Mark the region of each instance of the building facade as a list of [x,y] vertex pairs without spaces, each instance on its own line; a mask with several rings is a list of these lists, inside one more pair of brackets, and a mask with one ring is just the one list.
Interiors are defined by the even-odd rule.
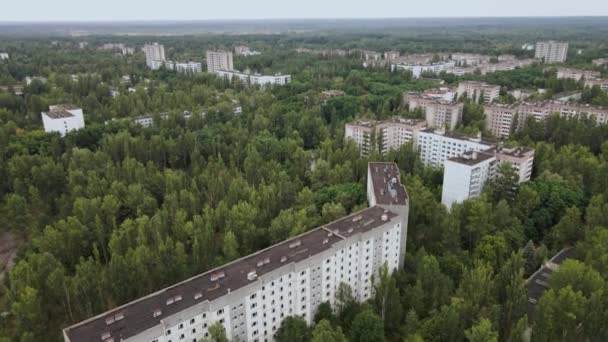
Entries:
[[494,104],[484,106],[485,121],[486,129],[491,132],[495,136],[501,138],[506,138],[510,136],[511,132],[515,129],[518,110],[518,105]]
[[155,70],[159,69],[166,60],[164,46],[157,43],[151,44],[145,44],[143,48],[146,58],[146,65],[151,69]]
[[206,53],[207,71],[210,73],[218,73],[219,70],[225,70],[230,71],[234,70],[233,60],[233,56],[232,52],[223,50],[211,51],[213,50],[208,50]]
[[446,160],[444,170],[444,177],[442,191],[442,202],[449,210],[454,203],[460,203],[467,199],[477,197],[480,195],[487,181],[493,177],[496,159],[493,154],[481,152],[468,151],[457,157],[452,157]]
[[492,103],[499,97],[500,93],[500,86],[496,85],[491,85],[487,83],[483,82],[475,81],[465,81],[458,84],[457,94],[459,98],[465,95],[468,98],[476,102],[482,102],[486,104]]
[[556,63],[561,63],[565,62],[567,58],[568,48],[568,43],[566,42],[548,41],[536,42],[535,59],[542,59],[545,63],[549,64]]
[[568,79],[573,80],[578,82],[582,79],[591,79],[595,78],[600,77],[600,72],[596,71],[587,70],[583,70],[570,68],[557,68],[557,73],[556,75],[558,79]]
[[265,75],[253,74],[245,73],[233,70],[219,70],[215,73],[219,76],[231,81],[235,78],[238,78],[244,85],[249,86],[258,85],[262,87],[270,86],[285,85],[291,82],[291,75],[284,75],[280,74],[272,75]]
[[411,92],[403,94],[403,102],[409,106],[409,110],[413,111],[420,107],[425,112],[425,119],[428,127],[437,128],[445,128],[452,131],[462,120],[464,104],[455,102],[456,92],[448,88],[440,88],[438,89],[433,89],[422,92]]
[[4,52],[0,52],[0,60],[8,60],[9,58],[9,54]]
[[380,151],[383,155],[392,149],[397,150],[404,144],[411,142],[416,146],[419,132],[427,127],[425,120],[399,118],[395,117],[385,121],[365,120],[361,120],[345,124],[345,138],[349,139],[355,142],[360,149],[363,156],[369,155],[372,150]]
[[319,305],[324,302],[335,303],[336,292],[341,284],[349,285],[355,298],[360,301],[368,300],[373,294],[372,278],[384,264],[392,272],[402,264],[405,253],[409,199],[404,187],[400,184],[398,167],[393,163],[370,163],[368,167],[368,196],[371,207],[328,224],[162,290],[67,328],[63,332],[65,342],[101,341],[106,342],[159,342],[198,341],[209,336],[209,327],[217,322],[223,326],[229,339],[254,342],[274,340],[274,335],[286,317],[299,315],[310,325]]
[[42,112],[41,115],[45,132],[59,132],[62,137],[71,131],[78,130],[85,127],[85,124],[82,109],[68,104],[64,104],[62,105],[56,105],[50,106],[48,112]]

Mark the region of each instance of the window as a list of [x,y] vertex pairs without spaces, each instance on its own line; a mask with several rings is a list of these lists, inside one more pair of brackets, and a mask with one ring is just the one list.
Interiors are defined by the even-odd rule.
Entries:
[[182,329],[184,327],[183,323],[181,324],[179,324],[178,329]]
[[224,310],[225,309],[220,309],[217,311],[217,315],[219,315],[223,314]]
[[171,334],[171,330],[169,329],[166,331],[166,335],[170,335]]
[[194,324],[195,322],[195,318],[193,318],[190,320],[190,324]]

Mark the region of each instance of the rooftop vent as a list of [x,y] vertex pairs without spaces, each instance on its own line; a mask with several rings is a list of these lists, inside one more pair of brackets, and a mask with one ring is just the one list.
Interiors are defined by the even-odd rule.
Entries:
[[352,222],[356,222],[362,219],[362,215],[358,215],[354,217],[353,216]]
[[381,216],[381,220],[384,222],[388,221],[388,215],[386,214],[382,214]]
[[326,237],[323,241],[323,244],[327,244],[329,241],[328,237],[327,239]]
[[284,257],[281,257],[280,262],[281,260],[281,264],[282,263],[287,261],[287,257],[286,256],[282,256]]
[[153,317],[157,317],[161,315],[162,313],[163,312],[159,309],[155,310],[153,313]]
[[195,293],[194,298],[196,300],[200,299],[201,297],[202,299],[202,293],[198,292],[200,293]]
[[225,273],[223,272],[218,272],[213,274],[212,273],[210,280],[213,282],[225,277]]
[[169,298],[168,300],[167,298],[166,304],[167,306],[172,304],[174,303],[174,299],[173,298]]
[[289,248],[293,248],[297,247],[301,245],[301,240],[297,240],[295,241],[291,243],[290,242]]
[[104,341],[110,338],[111,337],[111,333],[110,332],[106,332],[101,335],[101,340]]
[[348,233],[352,233],[354,231],[354,227],[353,229],[352,227],[347,230]]
[[257,278],[257,274],[256,271],[252,271],[248,273],[247,278],[250,281],[252,281],[256,279]]

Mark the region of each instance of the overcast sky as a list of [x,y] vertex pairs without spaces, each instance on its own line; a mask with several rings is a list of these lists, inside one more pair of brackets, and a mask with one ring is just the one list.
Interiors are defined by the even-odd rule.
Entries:
[[601,16],[608,15],[608,0],[427,0],[235,0],[47,0],[2,0],[0,6],[0,21],[60,21],[129,20],[194,20],[217,19],[258,19],[281,18],[373,18],[402,17],[523,16]]

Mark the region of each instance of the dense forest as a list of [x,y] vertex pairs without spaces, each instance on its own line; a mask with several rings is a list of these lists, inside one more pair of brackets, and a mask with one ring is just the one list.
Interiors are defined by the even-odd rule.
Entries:
[[[457,31],[404,37],[388,34],[269,35],[150,37],[85,37],[88,46],[80,50],[77,38],[0,38],[0,50],[9,52],[11,59],[0,63],[0,116],[0,233],[18,242],[15,266],[3,273],[0,294],[0,341],[62,341],[62,328],[367,206],[364,190],[368,160],[396,161],[411,199],[407,253],[404,268],[391,275],[382,272],[375,281],[375,297],[365,303],[356,302],[347,286],[340,289],[336,307],[322,304],[311,327],[297,317],[286,319],[275,337],[279,341],[517,341],[530,334],[532,341],[608,341],[608,152],[608,128],[590,120],[553,117],[543,123],[530,123],[509,141],[536,148],[533,180],[518,187],[507,176],[496,179],[479,198],[468,200],[448,212],[440,202],[443,171],[425,167],[410,144],[386,155],[361,156],[355,144],[344,139],[344,123],[359,117],[383,119],[395,115],[416,116],[401,106],[401,92],[437,87],[433,81],[412,79],[410,74],[379,69],[364,69],[358,57],[319,56],[295,53],[295,47],[400,49],[404,52],[454,51],[525,54],[519,48],[536,34],[495,35]],[[185,75],[165,70],[147,71],[142,52],[124,56],[96,49],[101,43],[118,41],[139,48],[146,40],[164,43],[169,58],[202,61],[205,49],[247,43],[262,55],[235,58],[235,68],[292,74],[293,82],[286,86],[263,89],[228,82],[209,74]],[[580,84],[557,80],[554,73],[538,65],[510,72],[462,77],[481,80],[503,86],[502,100],[509,102],[505,91],[517,88],[547,88],[551,94],[583,88]],[[574,247],[576,259],[565,262],[552,278],[550,288],[536,306],[535,322],[527,322],[526,280],[541,264],[565,246]],[[87,127],[62,137],[43,132],[39,113],[58,103],[71,103],[83,107]],[[608,55],[608,42],[590,32],[576,34],[565,32],[562,38],[572,40],[570,65],[592,69],[591,59]],[[466,102],[462,132],[474,132],[484,128],[482,107]],[[582,102],[608,105],[607,95],[594,89],[585,91]],[[34,80],[19,97],[12,92],[28,76],[44,76],[48,81]],[[138,115],[154,115],[155,126],[144,128],[131,121]],[[321,90],[341,89],[346,95],[324,100]],[[461,79],[449,75],[436,75],[452,86]],[[214,341],[225,341],[221,329],[212,329]],[[234,113],[235,103],[242,107],[242,113]],[[112,98],[110,89],[117,89],[120,94]],[[185,110],[193,114],[188,120],[182,114]]]

